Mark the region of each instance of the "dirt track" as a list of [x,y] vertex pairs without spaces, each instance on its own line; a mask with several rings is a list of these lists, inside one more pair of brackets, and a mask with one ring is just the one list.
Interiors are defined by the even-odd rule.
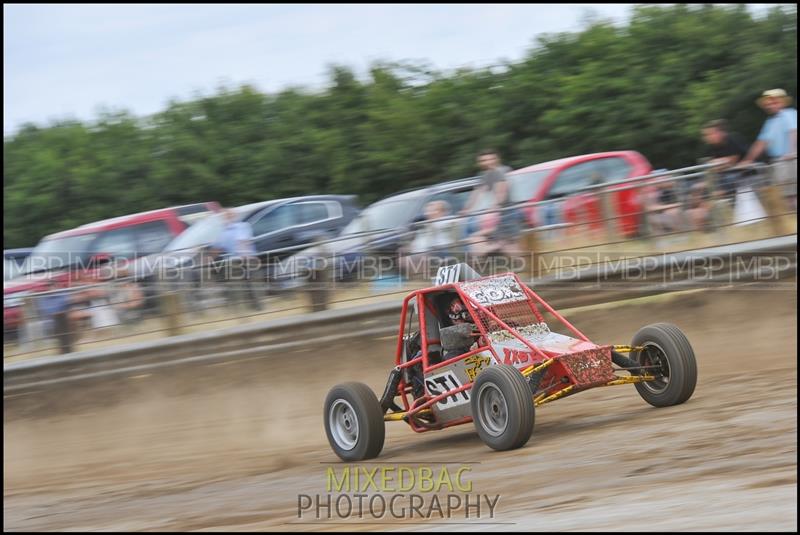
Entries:
[[387,339],[263,359],[180,370],[181,375],[144,376],[4,399],[4,529],[9,530],[275,530],[322,529],[509,530],[797,530],[797,458],[796,289],[720,291],[685,296],[680,300],[613,309],[579,311],[567,317],[595,341],[626,344],[641,324],[669,320],[685,330],[697,353],[700,377],[694,396],[683,406],[653,409],[629,386],[593,390],[539,408],[532,440],[522,450],[494,453],[481,443],[471,425],[416,436],[403,424],[388,424],[386,446],[379,460],[397,466],[424,461],[436,468],[443,463],[470,463],[473,492],[501,496],[493,518],[470,523],[462,517],[420,525],[387,523],[303,524],[297,514],[298,494],[326,494],[326,467],[338,461],[327,444],[322,423],[322,401],[333,383],[359,379],[380,392],[388,372],[395,341]]

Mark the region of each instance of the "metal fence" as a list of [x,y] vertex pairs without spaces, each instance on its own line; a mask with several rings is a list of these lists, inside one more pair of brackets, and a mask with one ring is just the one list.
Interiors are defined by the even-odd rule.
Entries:
[[[120,347],[95,349],[74,354],[34,359],[4,365],[4,395],[17,395],[75,381],[102,380],[109,377],[136,377],[163,369],[259,358],[311,347],[324,347],[357,339],[370,340],[397,335],[401,295],[386,302],[320,312],[150,341],[127,344]],[[796,235],[651,258],[641,285],[626,284],[630,272],[641,270],[636,260],[615,265],[588,266],[567,275],[549,276],[537,281],[535,289],[554,307],[560,309],[683,290],[693,287],[691,270],[681,269],[682,278],[665,283],[665,276],[676,262],[681,265],[693,262],[700,266],[707,265],[709,259],[717,258],[725,260],[703,284],[707,287],[729,287],[733,284],[743,287],[766,278],[773,280],[796,277]],[[783,259],[779,264],[751,262],[759,258],[770,260]],[[619,288],[607,287],[606,281],[621,281]],[[758,291],[764,291],[764,283],[754,285]],[[743,260],[748,268],[740,269]]]
[[[147,276],[103,277],[103,281],[4,298],[5,317],[16,316],[19,325],[4,354],[18,357],[56,350],[65,354],[91,343],[109,343],[134,336],[175,335],[192,328],[212,328],[234,319],[321,310],[404,293],[409,280],[424,284],[440,264],[466,260],[486,275],[506,269],[535,278],[559,269],[559,260],[586,251],[575,263],[584,267],[622,258],[645,257],[670,246],[692,245],[690,236],[701,236],[701,246],[796,234],[796,159],[793,173],[785,169],[787,161],[776,165],[756,165],[734,172],[720,172],[710,164],[696,166],[582,188],[565,197],[446,217],[417,224],[412,228],[392,230],[393,248],[387,252],[362,247],[387,235],[386,228],[317,242],[311,255],[306,247],[278,249],[248,266],[239,259],[218,259],[196,254],[188,264],[147,269]],[[433,225],[449,227],[458,238],[448,244],[445,251],[414,250],[415,238]],[[359,241],[360,252],[356,256],[328,253],[345,239]],[[466,226],[488,220],[488,232],[466,233]],[[759,234],[743,232],[759,226]],[[342,273],[348,263],[354,270]],[[633,202],[620,204],[625,196]]]

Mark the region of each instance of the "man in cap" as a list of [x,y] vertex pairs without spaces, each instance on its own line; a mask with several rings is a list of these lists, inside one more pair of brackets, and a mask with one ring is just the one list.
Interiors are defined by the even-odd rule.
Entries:
[[757,139],[739,165],[744,166],[751,164],[765,152],[773,165],[775,173],[775,183],[784,185],[784,194],[793,206],[796,201],[796,192],[797,114],[796,109],[789,107],[793,99],[782,89],[771,89],[764,92],[756,102],[769,116],[765,122]]

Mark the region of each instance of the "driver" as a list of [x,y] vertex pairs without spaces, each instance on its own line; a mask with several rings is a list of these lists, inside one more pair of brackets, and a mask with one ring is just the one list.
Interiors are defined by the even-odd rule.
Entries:
[[[470,333],[475,331],[474,323],[468,309],[457,294],[443,296],[439,303],[444,316],[441,320],[441,325],[446,328],[450,328],[460,325],[471,325]],[[473,343],[473,339],[467,338],[461,346],[451,347],[442,354],[436,353],[429,353],[430,364],[436,364],[442,361],[468,352]],[[409,381],[413,386],[414,399],[424,397],[424,384],[421,365],[415,365],[408,369]],[[409,339],[406,351],[407,355],[413,355],[407,360],[412,360],[422,355],[420,333],[416,333]],[[459,338],[464,339],[463,334]]]
[[[452,358],[470,351],[475,341],[475,337],[479,334],[473,320],[471,313],[457,294],[448,299],[446,309],[446,316],[450,323],[448,329],[462,325],[472,327],[470,328],[457,329],[458,334],[453,336],[454,344],[449,342],[448,347],[443,356],[444,360]],[[443,332],[442,337],[446,336]]]
[[450,299],[447,305],[446,313],[452,325],[455,325],[469,323],[474,325],[474,322],[470,313],[459,296],[455,293]]

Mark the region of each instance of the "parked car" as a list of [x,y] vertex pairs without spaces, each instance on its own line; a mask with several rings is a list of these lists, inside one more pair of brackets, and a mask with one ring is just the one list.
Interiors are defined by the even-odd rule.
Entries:
[[19,275],[26,258],[29,256],[33,248],[4,249],[4,282],[10,280]]
[[[534,202],[564,198],[563,202],[537,208],[529,207],[525,210],[530,226],[537,226],[560,223],[573,223],[595,221],[595,225],[603,225],[602,199],[598,194],[579,191],[590,186],[610,183],[650,174],[653,168],[644,156],[634,150],[581,155],[537,164],[513,171],[509,175],[511,202]],[[620,216],[618,227],[623,235],[630,237],[637,235],[641,230],[640,220],[641,204],[639,191],[633,188],[621,189],[612,187],[612,202],[616,216]]]
[[312,269],[321,265],[320,260],[325,259],[326,266],[333,270],[337,279],[344,280],[354,278],[364,266],[364,260],[367,256],[390,258],[397,254],[399,248],[409,240],[416,223],[424,220],[424,207],[431,201],[446,201],[451,214],[455,214],[463,208],[470,194],[479,183],[478,179],[473,177],[394,194],[370,205],[346,226],[336,240],[312,246],[280,262],[272,274],[273,279],[291,285],[299,285],[310,276]]
[[252,225],[254,246],[259,255],[269,255],[269,259],[280,259],[295,253],[299,247],[311,244],[314,240],[334,237],[340,233],[360,212],[355,195],[319,195],[293,198],[275,201],[243,218]]
[[[359,212],[355,196],[343,195],[319,195],[263,201],[233,208],[238,220],[250,223],[253,233],[253,243],[258,256],[267,264],[294,254],[299,249],[309,245],[316,240],[329,238],[338,234]],[[196,284],[199,278],[198,267],[208,265],[210,258],[203,255],[218,239],[224,228],[225,216],[221,213],[210,216],[173,240],[160,253],[139,259],[131,270],[138,280],[146,282],[164,281],[168,282]],[[151,300],[157,292],[147,292]]]
[[139,256],[160,251],[175,237],[200,218],[220,209],[217,202],[206,202],[160,209],[103,220],[44,237],[28,256],[19,276],[4,283],[4,330],[6,334],[14,335],[21,321],[23,299],[26,295],[46,290],[51,280],[62,286],[69,286],[79,272],[81,279],[91,278],[103,260],[131,260]]

